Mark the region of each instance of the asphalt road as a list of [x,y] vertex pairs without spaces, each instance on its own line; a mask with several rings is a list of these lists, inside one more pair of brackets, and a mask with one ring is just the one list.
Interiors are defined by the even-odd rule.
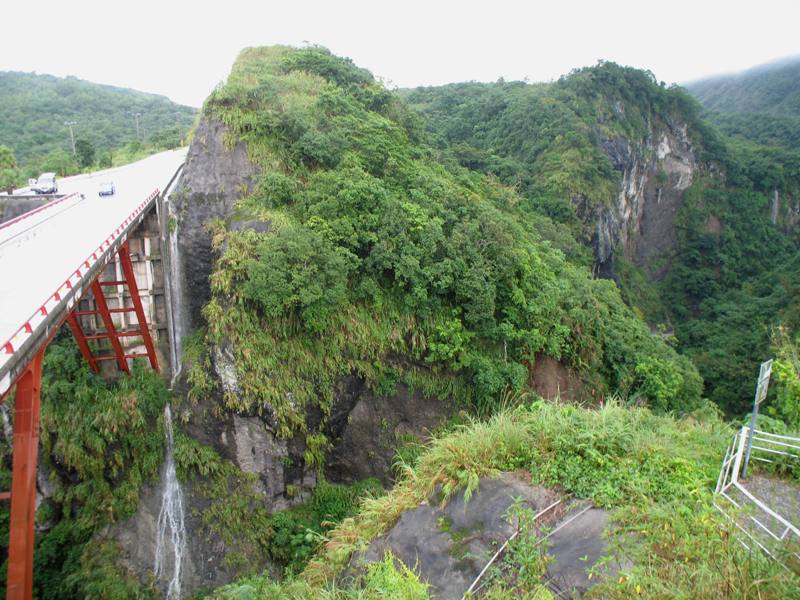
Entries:
[[[90,174],[58,179],[59,194],[79,193],[77,197],[65,200],[9,226],[0,228],[0,345],[4,344],[100,244],[154,190],[164,188],[185,158],[186,148],[160,153],[131,164]],[[111,180],[116,188],[114,196],[99,197],[97,192],[100,183]]]

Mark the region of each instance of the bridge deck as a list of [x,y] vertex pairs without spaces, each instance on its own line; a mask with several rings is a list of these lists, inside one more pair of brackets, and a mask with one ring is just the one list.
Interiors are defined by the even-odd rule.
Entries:
[[[11,362],[24,341],[41,334],[36,328],[53,326],[42,319],[30,319],[41,307],[47,305],[49,314],[68,307],[58,306],[59,302],[71,303],[76,301],[75,294],[60,301],[51,297],[71,278],[79,287],[90,283],[75,277],[75,271],[81,269],[84,276],[90,267],[101,266],[92,264],[92,255],[130,217],[147,209],[146,201],[155,190],[165,187],[185,158],[186,149],[159,153],[132,164],[92,174],[59,179],[59,193],[75,194],[27,216],[0,226],[0,395],[8,379]],[[114,196],[98,197],[98,186],[104,181],[113,181],[116,189]],[[32,330],[21,336],[17,332],[30,321]]]

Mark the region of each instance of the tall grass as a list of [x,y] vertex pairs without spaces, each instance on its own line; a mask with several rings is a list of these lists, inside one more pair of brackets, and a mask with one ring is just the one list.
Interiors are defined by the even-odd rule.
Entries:
[[508,409],[485,421],[474,421],[430,442],[415,466],[406,465],[402,479],[386,497],[365,500],[358,516],[344,521],[332,534],[318,557],[310,563],[302,578],[310,585],[323,586],[334,580],[353,552],[388,530],[404,512],[429,499],[438,485],[446,499],[461,489],[468,495],[477,488],[480,478],[519,468],[530,471],[533,482],[557,487],[612,510],[618,533],[614,550],[634,565],[617,579],[606,582],[594,592],[596,597],[775,598],[793,597],[800,588],[800,580],[771,562],[744,552],[712,505],[711,490],[730,430],[713,414],[682,419],[655,415],[643,408],[627,409],[613,402],[598,410],[536,402]]

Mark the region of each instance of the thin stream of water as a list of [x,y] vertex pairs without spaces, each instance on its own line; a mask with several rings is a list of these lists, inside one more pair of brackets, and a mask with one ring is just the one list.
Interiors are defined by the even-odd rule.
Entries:
[[171,381],[173,385],[180,374],[181,368],[183,328],[183,299],[181,286],[180,255],[177,227],[173,226],[173,230],[168,233],[169,239],[169,276],[167,284],[169,288],[171,321],[172,321],[172,334],[170,338],[171,363],[173,372]]
[[[174,455],[173,427],[170,407],[168,403],[164,410],[166,440],[167,444],[164,470],[162,503],[158,518],[154,572],[157,580],[170,577],[167,589],[166,598],[170,600],[177,600],[181,598],[181,570],[186,549],[186,540],[185,519],[182,490],[176,474]],[[171,577],[169,573],[169,567],[172,567]]]

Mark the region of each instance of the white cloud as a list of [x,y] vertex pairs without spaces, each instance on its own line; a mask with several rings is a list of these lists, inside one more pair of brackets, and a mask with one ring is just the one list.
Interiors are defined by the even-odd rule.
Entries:
[[134,3],[64,0],[56,2],[20,2],[4,8],[3,50],[0,54],[0,70],[33,71],[65,75],[164,94],[179,102],[199,106],[210,90],[226,76],[238,51],[245,46],[308,42],[323,44],[399,86],[429,85],[466,80],[522,79],[551,80],[574,68],[605,59],[652,70],[661,81],[684,82],[716,73],[739,70],[779,57],[800,53],[800,41],[795,30],[800,18],[800,2],[780,0],[710,2],[705,0],[661,2],[623,0],[591,1],[472,1],[336,2],[251,2],[232,0],[211,3],[143,0]]

